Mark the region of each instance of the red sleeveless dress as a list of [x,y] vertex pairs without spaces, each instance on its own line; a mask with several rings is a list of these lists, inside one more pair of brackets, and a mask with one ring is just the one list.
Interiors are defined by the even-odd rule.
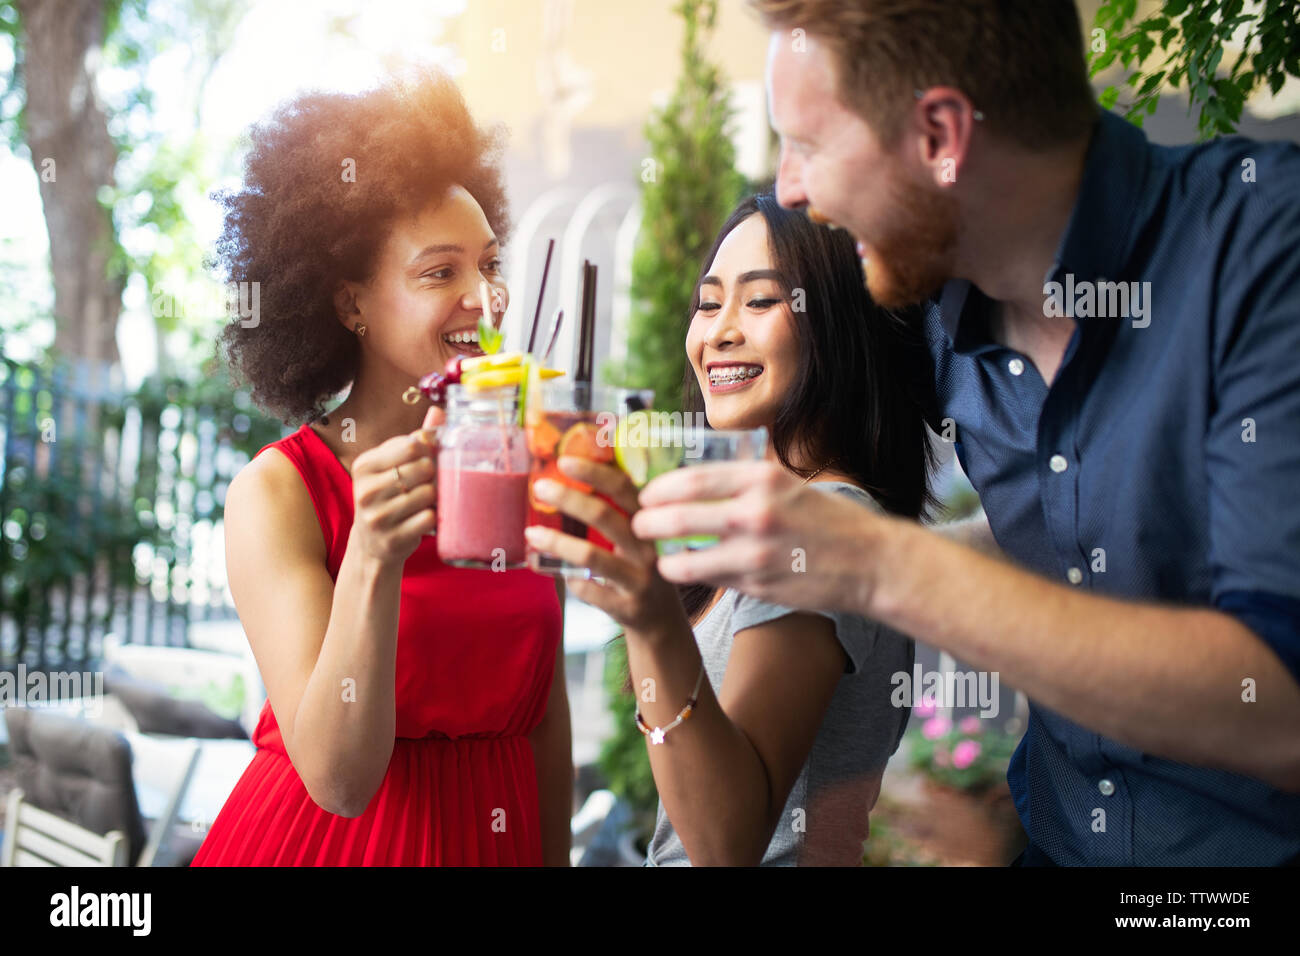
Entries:
[[[287,756],[270,702],[264,706],[253,739],[258,751],[228,798],[191,865],[542,865],[536,768],[528,735],[538,724],[546,709],[561,632],[561,614],[553,580],[526,570],[498,572],[450,567],[437,558],[435,537],[426,537],[404,565],[396,657],[396,742],[386,776],[363,815],[352,819],[332,814],[315,805]],[[293,461],[307,486],[324,534],[330,575],[336,578],[353,520],[351,477],[325,442],[307,425],[273,446]]]

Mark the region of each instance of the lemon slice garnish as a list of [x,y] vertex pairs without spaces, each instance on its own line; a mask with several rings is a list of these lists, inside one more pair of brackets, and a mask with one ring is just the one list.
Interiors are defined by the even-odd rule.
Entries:
[[[519,385],[526,380],[528,373],[526,368],[517,365],[512,367],[475,372],[466,377],[462,376],[462,384],[471,389],[484,389],[505,386]],[[561,376],[565,373],[559,370],[543,369],[538,373],[543,380]]]
[[487,370],[519,366],[525,353],[516,351],[503,353],[485,355],[462,359],[460,365],[462,377],[475,374]]

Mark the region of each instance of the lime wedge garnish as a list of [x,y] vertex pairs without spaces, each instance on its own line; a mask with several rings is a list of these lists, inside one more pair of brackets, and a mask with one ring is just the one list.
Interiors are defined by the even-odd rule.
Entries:
[[671,438],[671,433],[666,429],[657,430],[654,426],[654,412],[639,410],[628,414],[621,419],[615,433],[615,461],[638,488],[659,475],[675,469],[681,463],[682,449],[670,443],[665,445],[665,440]]
[[649,430],[649,413],[645,411],[633,411],[620,420],[615,433],[615,459],[617,464],[629,477],[638,488],[643,486],[649,481],[649,448],[639,444],[633,444],[630,440],[630,433],[634,424],[639,421],[647,434]]

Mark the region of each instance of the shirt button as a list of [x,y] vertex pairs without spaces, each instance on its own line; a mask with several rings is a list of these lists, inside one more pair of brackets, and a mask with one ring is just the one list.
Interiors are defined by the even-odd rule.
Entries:
[[1115,786],[1110,779],[1102,779],[1098,785],[1099,790],[1102,795],[1108,797],[1114,794],[1115,790]]
[[1070,583],[1074,585],[1077,585],[1081,583],[1083,579],[1083,573],[1078,567],[1070,567],[1067,572],[1067,578]]
[[1024,372],[1025,366],[1023,360],[1016,358],[1012,358],[1008,363],[1008,369],[1013,376],[1019,376]]
[[1059,454],[1051,456],[1049,463],[1052,472],[1061,473],[1067,470],[1068,463],[1065,457]]

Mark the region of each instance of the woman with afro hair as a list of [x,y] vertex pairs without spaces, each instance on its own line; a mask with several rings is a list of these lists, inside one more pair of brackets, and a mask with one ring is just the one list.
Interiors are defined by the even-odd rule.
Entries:
[[[571,734],[562,655],[560,602],[553,581],[526,570],[491,572],[450,567],[438,560],[434,536],[434,468],[429,438],[442,413],[404,404],[400,396],[422,375],[475,348],[463,341],[481,316],[480,282],[488,282],[498,324],[507,299],[500,258],[508,227],[497,134],[476,128],[454,83],[440,73],[420,71],[359,95],[303,94],[253,128],[242,187],[218,196],[226,215],[217,254],[231,282],[258,283],[258,314],[232,318],[221,336],[229,362],[251,386],[253,400],[298,430],[263,449],[231,482],[224,511],[229,586],[269,695],[253,737],[258,751],[217,817],[192,865],[567,865],[572,784]],[[326,414],[325,403],[346,391],[346,397]]]

